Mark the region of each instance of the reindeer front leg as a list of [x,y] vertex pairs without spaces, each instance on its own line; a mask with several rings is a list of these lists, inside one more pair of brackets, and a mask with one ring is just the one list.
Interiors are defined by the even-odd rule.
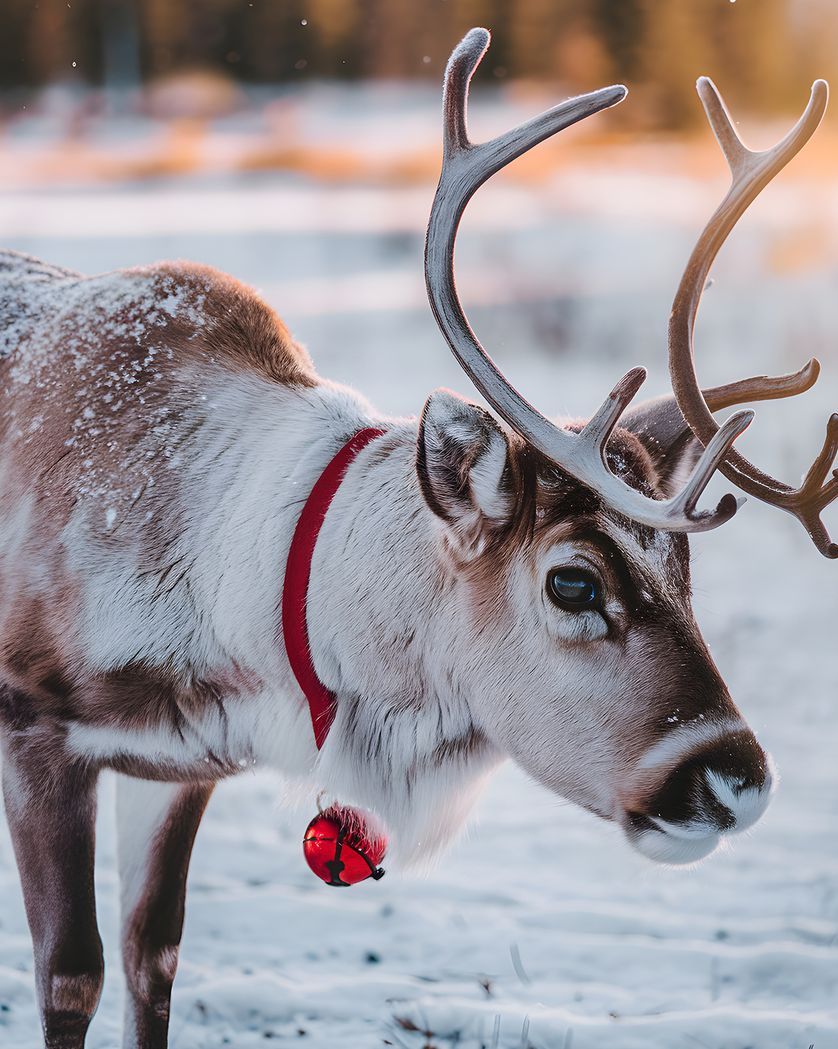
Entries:
[[22,885],[27,916],[33,940],[37,991],[46,1049],[83,1049],[87,1029],[99,1003],[104,973],[102,949],[96,921],[94,890],[94,855],[97,769],[66,754],[57,740],[12,730],[3,735],[2,775],[5,806]]
[[120,777],[117,789],[118,847],[121,892],[123,960],[127,989],[125,1016],[124,1049],[167,1049],[171,990],[176,970],[183,923],[188,868],[195,836],[214,785],[210,784],[175,784],[144,781]]

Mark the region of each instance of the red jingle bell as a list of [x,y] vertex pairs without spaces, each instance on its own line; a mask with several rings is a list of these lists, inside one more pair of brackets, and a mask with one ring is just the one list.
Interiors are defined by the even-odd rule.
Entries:
[[359,810],[334,804],[314,818],[307,827],[303,842],[304,855],[311,870],[329,886],[350,886],[368,878],[379,879],[386,873],[378,866],[385,854],[387,842],[384,836],[369,829],[364,814]]

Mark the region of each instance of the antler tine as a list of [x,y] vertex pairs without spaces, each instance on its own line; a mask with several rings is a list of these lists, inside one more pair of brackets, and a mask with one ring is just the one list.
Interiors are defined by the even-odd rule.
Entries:
[[838,497],[838,470],[830,470],[838,453],[838,413],[833,413],[827,423],[827,430],[823,446],[806,475],[799,489],[803,502],[799,516],[816,545],[827,557],[834,558],[838,557],[838,544],[832,543],[828,532],[820,518],[820,513]]
[[624,411],[645,381],[647,373],[644,367],[635,367],[628,372],[613,389],[603,404],[582,429],[576,437],[577,448],[586,443],[596,449],[603,460],[605,459],[605,448],[608,440]]
[[700,77],[696,83],[696,89],[702,102],[706,115],[732,173],[743,162],[749,151],[744,145],[733,125],[732,119],[724,101],[710,77]]
[[469,144],[467,125],[467,106],[470,81],[488,48],[491,38],[490,32],[483,28],[477,27],[470,30],[459,43],[450,56],[445,73],[443,104],[444,110],[444,154],[446,158],[452,153],[468,148]]
[[[805,145],[819,125],[828,101],[828,86],[822,79],[814,82],[805,112],[785,137],[770,150],[750,151],[739,138],[723,99],[709,78],[701,77],[696,87],[709,121],[731,170],[731,185],[725,197],[704,228],[689,259],[674,300],[669,329],[669,358],[673,391],[684,418],[705,447],[719,430],[696,377],[694,353],[694,324],[711,265],[734,226],[760,192]],[[838,557],[838,545],[832,543],[819,515],[838,495],[838,483],[825,479],[838,451],[837,426],[830,421],[824,446],[802,485],[796,489],[766,474],[733,450],[719,464],[720,472],[748,494],[783,509],[799,519],[821,553],[828,557]],[[742,394],[752,390],[761,399],[790,396],[809,388],[817,379],[820,366],[813,358],[797,374],[775,378],[762,377],[721,389]]]
[[[677,497],[675,501],[683,506],[684,512],[688,514],[694,510],[698,499],[736,438],[749,426],[755,416],[751,410],[743,410],[730,417],[720,428],[706,448],[706,454],[701,459],[692,476]],[[719,504],[718,511],[723,513],[727,511],[731,517],[742,503],[739,499],[727,493]]]
[[[838,413],[833,413],[827,423],[827,432],[822,449],[807,473],[802,483],[801,488],[807,491],[815,492],[821,497],[821,488],[828,476],[838,450]],[[831,487],[838,476],[838,470],[832,470],[833,477],[830,483]]]
[[430,213],[425,248],[425,277],[430,304],[435,317],[456,358],[487,401],[517,431],[552,458],[570,456],[574,437],[553,425],[521,396],[494,364],[471,329],[457,295],[453,264],[456,235],[465,206],[479,187],[500,168],[550,134],[621,100],[627,91],[621,86],[596,92],[567,101],[515,129],[486,143],[474,144],[468,138],[466,117],[469,82],[489,43],[490,35],[486,29],[472,29],[454,50],[446,68],[443,100],[444,122],[444,146],[442,172]]
[[728,496],[712,511],[696,512],[695,504],[720,459],[750,419],[744,412],[733,417],[703,454],[684,493],[672,500],[651,500],[613,474],[606,464],[605,445],[619,418],[645,378],[644,369],[634,369],[625,376],[587,426],[577,435],[554,425],[532,406],[509,382],[487,354],[469,324],[457,295],[453,264],[456,235],[465,206],[475,192],[489,177],[535,144],[578,121],[620,102],[627,90],[619,85],[573,98],[485,143],[470,142],[467,129],[467,105],[470,80],[487,48],[491,35],[484,29],[472,29],[453,52],[446,69],[444,92],[444,144],[442,168],[428,223],[425,251],[426,286],[433,314],[454,355],[485,399],[511,427],[558,467],[599,494],[604,501],[629,518],[652,527],[675,531],[698,531],[716,527],[735,513],[736,501]]
[[470,166],[475,174],[479,172],[481,180],[474,182],[466,201],[485,180],[538,143],[592,114],[614,105],[626,98],[627,90],[623,85],[616,85],[570,99],[536,116],[484,143],[473,143],[468,136],[467,118],[469,87],[473,75],[486,52],[492,36],[485,28],[474,28],[467,33],[453,52],[446,67],[443,98],[444,120],[444,163],[450,164],[457,154],[471,154]]
[[820,362],[813,358],[797,372],[775,377],[761,376],[752,377],[702,391],[704,399],[710,410],[714,412],[747,402],[784,398],[807,392],[816,382],[820,373]]
[[[724,495],[714,512],[696,512],[697,502],[718,466],[735,440],[750,424],[754,416],[752,411],[744,410],[736,413],[723,424],[708,446],[685,486],[670,502],[672,516],[681,516],[694,524],[705,521],[708,527],[715,527],[730,518],[745,501],[730,494]],[[645,368],[637,367],[628,372],[613,389],[604,403],[579,433],[576,439],[579,447],[583,442],[596,451],[603,463],[606,463],[606,444],[621,416],[644,382],[647,374]],[[746,379],[742,385],[755,381]]]
[[817,128],[823,116],[828,99],[828,84],[822,80],[817,80],[813,83],[808,103],[797,123],[778,144],[768,150],[754,151],[746,146],[736,131],[729,111],[724,100],[712,80],[704,76],[697,79],[696,88],[709,122],[730,168],[734,180],[763,168],[767,176],[764,181],[754,182],[752,201],[769,180],[804,146]]

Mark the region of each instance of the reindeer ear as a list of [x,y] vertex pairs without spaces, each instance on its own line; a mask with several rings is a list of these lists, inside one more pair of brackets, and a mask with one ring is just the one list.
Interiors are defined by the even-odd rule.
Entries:
[[430,509],[449,526],[464,554],[474,555],[480,551],[492,530],[503,527],[511,518],[514,499],[508,463],[509,448],[506,436],[488,412],[447,390],[437,390],[427,400],[420,420],[416,468],[421,490]]
[[660,488],[665,497],[670,498],[682,488],[704,449],[686,422],[673,395],[664,395],[641,403],[628,409],[620,420],[619,426],[630,431],[641,440],[657,471]]

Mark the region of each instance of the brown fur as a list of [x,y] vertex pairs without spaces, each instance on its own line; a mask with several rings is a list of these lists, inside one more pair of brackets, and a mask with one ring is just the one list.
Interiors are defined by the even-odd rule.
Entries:
[[[220,686],[213,680],[194,681],[167,669],[128,665],[109,675],[91,679],[84,671],[82,654],[71,649],[80,598],[78,581],[69,576],[59,538],[80,498],[99,495],[101,544],[130,543],[141,575],[153,577],[162,595],[179,586],[189,568],[168,551],[180,532],[181,500],[176,471],[161,468],[209,419],[200,397],[200,375],[240,371],[274,383],[310,387],[319,382],[308,357],[277,316],[253,291],[221,272],[198,264],[165,263],[89,278],[11,251],[0,253],[0,505],[0,523],[27,514],[16,530],[23,548],[37,541],[37,553],[8,560],[0,577],[0,679],[46,718],[91,720],[137,728],[173,723],[216,702]],[[48,601],[19,576],[14,560],[48,569],[51,583]],[[120,523],[111,531],[104,527],[104,509],[112,499],[120,508]],[[235,668],[219,668],[218,675],[237,675]],[[131,520],[143,522],[140,541]]]
[[293,338],[278,314],[251,289],[226,273],[201,264],[186,262],[163,262],[148,269],[156,275],[173,280],[177,285],[190,290],[195,297],[205,295],[206,329],[197,343],[192,341],[193,332],[175,341],[176,351],[197,359],[205,357],[212,361],[221,360],[235,370],[250,371],[281,385],[313,387],[318,381],[309,355]]
[[[634,700],[655,683],[629,736],[623,739],[625,765],[628,770],[653,739],[663,736],[672,727],[664,720],[674,704],[685,722],[697,717],[721,718],[738,716],[735,706],[706,646],[692,611],[688,539],[682,534],[669,534],[665,539],[654,530],[627,520],[603,503],[598,496],[564,474],[516,435],[510,435],[505,483],[512,494],[513,511],[508,521],[492,533],[482,554],[457,565],[468,581],[476,630],[500,637],[512,614],[501,584],[515,560],[523,556],[535,567],[543,550],[567,540],[589,548],[599,567],[607,591],[618,596],[626,615],[609,620],[609,642],[622,647],[621,664],[636,683]],[[629,431],[617,429],[608,447],[609,467],[636,488],[654,498],[666,498],[665,481],[641,440]],[[644,550],[656,545],[657,556],[664,555],[663,575],[647,570],[643,560],[622,550],[623,536],[632,537]],[[669,699],[663,715],[657,698],[662,694]]]
[[[148,426],[166,430],[177,415],[192,408],[193,388],[185,377],[196,367],[246,371],[275,383],[310,387],[319,382],[306,352],[294,342],[276,314],[252,291],[223,273],[198,264],[166,263],[89,278],[40,268],[36,260],[10,253],[2,257],[8,266],[0,269],[0,324],[10,328],[5,355],[0,342],[0,449],[6,469],[11,462],[17,474],[4,483],[25,481],[24,491],[32,492],[54,529],[64,524],[82,483],[89,489],[111,484],[118,477],[123,488],[142,493],[147,485],[143,454],[149,451]],[[164,309],[154,304],[173,303]]]
[[184,919],[188,867],[197,830],[213,788],[207,784],[197,784],[180,790],[154,840],[149,857],[144,892],[131,914],[126,915],[123,930],[123,961],[138,1043],[145,1049],[166,1049],[170,1001]]
[[[221,698],[259,687],[238,666],[221,666],[199,678],[173,664],[151,668],[138,659],[110,672],[92,673],[73,646],[82,592],[68,565],[62,534],[77,512],[102,514],[102,526],[88,529],[92,542],[132,549],[140,576],[148,576],[163,597],[179,586],[187,568],[173,551],[184,515],[176,471],[159,468],[212,417],[202,408],[200,380],[238,371],[272,383],[310,387],[319,382],[308,358],[273,311],[241,283],[205,266],[169,263],[90,278],[12,252],[0,253],[0,522],[7,537],[0,574],[0,723],[7,808],[35,947],[39,999],[47,1049],[81,1049],[101,991],[103,966],[93,896],[93,843],[97,762],[72,758],[65,745],[69,725],[107,725],[127,731],[164,727],[185,736],[206,713],[224,718]],[[145,899],[125,934],[126,967],[143,1046],[165,1046],[173,957],[164,951],[179,942],[189,851],[210,787],[185,787],[158,844]],[[210,753],[196,768],[171,768],[125,755],[110,762],[118,770],[150,778],[210,781],[240,770]],[[119,505],[120,523],[112,529],[105,526],[105,508]],[[37,582],[38,573],[49,576],[48,590]]]
[[96,923],[93,870],[94,853],[95,793],[98,770],[86,763],[67,760],[56,740],[41,741],[11,732],[0,735],[3,745],[3,785],[7,811],[35,953],[36,979],[44,1033],[45,1049],[83,1049],[86,1031],[99,1002],[104,972],[102,949]]
[[[497,580],[504,575],[511,561],[522,549],[534,552],[537,548],[552,545],[564,538],[602,531],[605,520],[616,522],[622,530],[630,532],[642,547],[648,547],[655,539],[655,530],[627,520],[604,504],[596,494],[565,474],[516,435],[508,436],[509,451],[504,483],[512,498],[513,511],[508,521],[490,533],[490,539],[480,556],[457,566],[471,581],[478,621],[495,619],[505,611],[497,591]],[[609,442],[608,457],[610,468],[632,486],[654,498],[666,498],[664,484],[643,442],[632,433],[618,428]],[[682,595],[684,607],[688,607],[690,592],[688,539],[681,534],[671,534],[672,554],[669,567],[672,575],[673,591]],[[614,581],[625,590],[622,557],[611,560],[613,572],[620,576]]]

